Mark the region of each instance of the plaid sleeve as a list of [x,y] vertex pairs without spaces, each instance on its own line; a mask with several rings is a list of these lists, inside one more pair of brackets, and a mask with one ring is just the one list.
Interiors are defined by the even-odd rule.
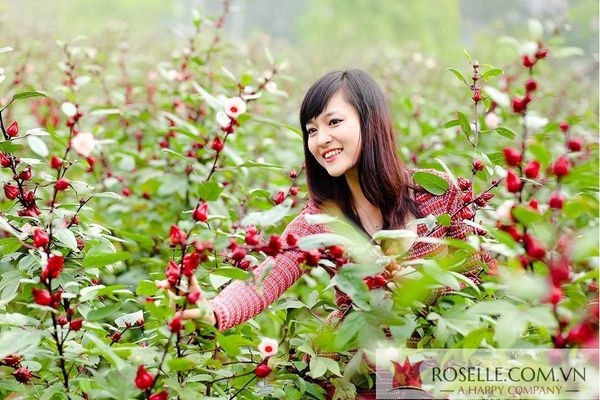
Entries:
[[[460,191],[452,181],[447,174],[438,174],[448,181],[450,185],[448,190],[445,194],[441,196],[441,202],[446,208],[445,212],[452,216],[450,227],[446,228],[445,237],[466,240],[468,236],[476,234],[475,228],[463,222],[459,212],[463,205],[462,197]],[[482,281],[479,276],[484,270],[486,264],[490,269],[495,268],[495,261],[488,252],[482,249],[469,257],[465,262],[462,269],[461,274],[465,276],[472,281],[475,285],[480,285]],[[444,287],[435,290],[425,303],[429,305],[436,302],[442,296],[455,291],[449,287]],[[461,289],[468,287],[467,283],[461,281],[459,284]]]
[[[256,285],[249,281],[238,280],[231,283],[209,302],[214,311],[217,323],[217,328],[221,331],[240,324],[262,312],[265,308],[271,304],[299,279],[303,272],[299,266],[298,259],[301,254],[300,250],[290,250],[273,257],[269,257],[258,266],[253,272],[257,280],[267,269],[272,268],[260,283],[258,281]],[[304,216],[307,212],[303,211],[287,226],[281,237],[284,243],[287,236],[291,233],[298,238],[317,233],[324,229],[320,226],[308,224]]]

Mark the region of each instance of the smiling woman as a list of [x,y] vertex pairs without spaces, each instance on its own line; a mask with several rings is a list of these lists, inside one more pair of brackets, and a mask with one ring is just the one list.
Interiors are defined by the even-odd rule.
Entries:
[[[381,90],[369,75],[359,70],[330,72],[317,81],[307,92],[300,111],[300,121],[303,137],[309,199],[302,211],[287,227],[282,235],[282,241],[289,244],[309,235],[330,232],[324,225],[310,225],[305,218],[309,214],[318,214],[332,206],[352,221],[370,237],[379,230],[410,229],[417,235],[438,238],[451,237],[463,240],[476,231],[459,218],[459,211],[464,208],[459,190],[446,174],[433,170],[426,171],[448,182],[449,189],[440,195],[431,194],[415,183],[412,178],[415,172],[406,168],[397,155],[390,113]],[[305,271],[300,266],[307,256],[301,249],[293,248],[266,260],[253,271],[259,284],[235,280],[209,302],[201,295],[204,312],[199,309],[184,310],[183,318],[200,318],[223,330],[240,324],[257,315],[281,296]],[[407,245],[407,261],[447,252],[447,248],[438,242],[419,241]],[[483,264],[491,261],[486,252],[474,254],[461,272],[476,284],[482,283],[478,276],[483,270]],[[328,317],[327,322],[342,321],[352,308],[352,299],[336,287],[336,305],[340,308]],[[425,226],[413,224],[416,219],[431,215],[436,217],[446,213],[452,216],[450,226],[430,231]],[[396,272],[382,269],[380,274],[364,281],[370,289],[385,288]],[[448,286],[426,293],[421,300],[429,305],[440,296],[453,291]],[[419,338],[417,334],[407,345],[414,347]],[[468,285],[461,281],[460,285],[463,289]],[[194,290],[200,290],[194,280]],[[336,271],[327,270],[333,276]],[[310,265],[317,265],[318,260]]]

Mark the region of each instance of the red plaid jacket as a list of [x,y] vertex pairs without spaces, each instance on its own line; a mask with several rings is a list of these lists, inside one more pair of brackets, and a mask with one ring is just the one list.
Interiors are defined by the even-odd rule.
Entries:
[[[242,323],[260,313],[277,299],[298,280],[304,271],[300,267],[296,261],[302,253],[298,250],[293,250],[277,255],[274,259],[270,257],[258,266],[253,272],[258,279],[266,268],[272,266],[270,273],[258,284],[259,288],[250,282],[237,280],[231,283],[209,302],[214,311],[218,330],[224,330]],[[453,215],[463,205],[459,189],[452,182],[447,175],[435,170],[425,170],[442,177],[450,183],[450,187],[445,194],[437,196],[425,191],[415,193],[415,198],[423,216],[431,214],[435,216],[447,213]],[[286,228],[282,235],[282,239],[291,234],[299,238],[309,235],[329,232],[324,225],[309,225],[305,219],[305,214],[317,214],[321,211],[310,199],[300,213]],[[457,214],[452,220],[451,226],[438,229],[429,237],[449,237],[463,239],[474,232],[474,228],[466,224],[465,225]],[[443,254],[448,251],[446,247],[436,243],[415,242],[404,259],[409,260],[422,258],[431,254]],[[467,269],[462,273],[477,284],[482,283],[478,276],[483,271],[482,262],[489,263],[492,259],[485,251],[473,255],[467,262]],[[336,289],[336,304],[343,307],[349,298]],[[448,286],[436,291],[433,298],[437,298],[452,291]],[[418,227],[418,236],[427,235],[427,227],[421,223]],[[461,287],[466,287],[465,283],[461,281]]]

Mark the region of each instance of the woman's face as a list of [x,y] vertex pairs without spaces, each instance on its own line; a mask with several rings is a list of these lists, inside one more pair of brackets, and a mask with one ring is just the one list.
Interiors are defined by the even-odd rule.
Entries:
[[333,177],[339,177],[355,166],[360,156],[360,144],[361,136],[359,115],[353,106],[346,102],[342,94],[339,90],[330,100],[321,114],[307,123],[306,128],[308,135],[308,149],[322,167]]

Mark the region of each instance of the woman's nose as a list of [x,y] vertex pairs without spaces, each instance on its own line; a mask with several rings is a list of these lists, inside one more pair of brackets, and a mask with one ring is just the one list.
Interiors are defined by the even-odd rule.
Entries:
[[330,143],[332,138],[328,131],[325,129],[323,129],[318,132],[317,143],[318,147],[323,147],[329,143]]

